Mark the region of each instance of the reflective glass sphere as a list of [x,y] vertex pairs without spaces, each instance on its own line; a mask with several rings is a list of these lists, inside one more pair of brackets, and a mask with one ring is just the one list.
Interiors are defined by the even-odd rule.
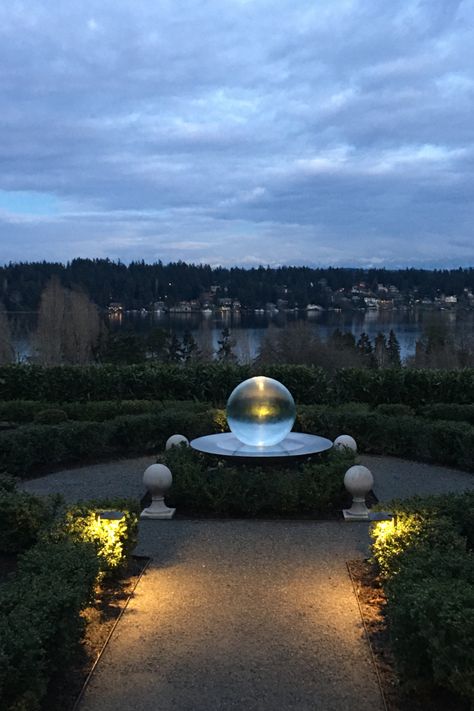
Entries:
[[295,403],[291,394],[286,387],[276,380],[263,376],[257,376],[242,382],[233,391],[228,399],[226,413],[229,426],[233,434],[244,444],[261,447],[272,446],[282,441],[291,431],[296,415]]

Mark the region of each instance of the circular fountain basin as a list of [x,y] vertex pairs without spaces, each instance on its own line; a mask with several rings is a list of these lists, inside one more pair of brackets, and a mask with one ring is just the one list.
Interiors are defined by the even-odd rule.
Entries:
[[333,445],[331,440],[315,435],[294,432],[290,432],[284,439],[276,444],[265,446],[259,446],[246,444],[239,440],[232,432],[199,437],[190,442],[190,446],[195,450],[224,458],[269,460],[282,459],[291,459],[310,456],[330,449]]

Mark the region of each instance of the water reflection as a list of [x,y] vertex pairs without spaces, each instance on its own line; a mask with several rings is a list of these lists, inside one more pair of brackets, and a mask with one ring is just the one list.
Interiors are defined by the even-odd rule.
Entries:
[[[150,312],[142,311],[119,313],[106,316],[109,328],[113,331],[130,330],[145,334],[156,327],[175,332],[181,338],[185,331],[192,333],[202,351],[217,350],[223,327],[229,328],[236,344],[234,351],[241,361],[247,362],[255,358],[269,325],[281,328],[298,320],[305,320],[322,340],[327,340],[337,327],[343,332],[350,331],[357,339],[363,331],[373,340],[380,330],[387,335],[392,328],[399,341],[402,359],[414,354],[416,342],[422,335],[423,327],[435,320],[457,335],[474,334],[474,312],[465,312],[458,310],[436,311],[413,309],[409,310],[372,310],[351,312],[335,311],[311,311],[306,313],[262,311],[258,313],[232,310],[177,313],[172,314],[162,311]],[[16,351],[19,358],[24,359],[31,353],[33,333],[36,327],[37,313],[9,314]]]
[[322,340],[326,340],[336,328],[344,332],[349,330],[357,339],[363,331],[373,340],[381,330],[387,335],[392,328],[399,341],[402,359],[415,353],[416,341],[421,337],[424,323],[436,318],[457,331],[468,329],[472,332],[474,328],[474,313],[463,314],[455,311],[435,312],[416,309],[413,310],[372,310],[352,312],[320,311],[306,313],[284,312],[270,313],[265,311],[257,313],[241,311],[216,311],[209,313],[196,312],[171,314],[162,312],[149,313],[145,317],[127,313],[120,324],[119,328],[128,328],[142,332],[146,332],[153,328],[161,328],[175,332],[181,336],[186,331],[190,331],[198,343],[212,344],[213,349],[217,350],[222,328],[227,327],[231,329],[232,337],[236,342],[235,352],[244,361],[253,359],[257,354],[269,324],[282,328],[287,324],[299,320],[306,320]]

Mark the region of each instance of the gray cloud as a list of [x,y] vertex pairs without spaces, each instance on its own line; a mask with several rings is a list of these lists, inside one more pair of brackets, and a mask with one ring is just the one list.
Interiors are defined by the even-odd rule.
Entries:
[[[474,95],[474,8],[471,1],[407,0],[391,4],[371,0],[311,2],[244,0],[128,3],[120,0],[66,1],[56,8],[42,0],[6,3],[0,9],[0,92],[2,99],[0,142],[0,188],[3,197],[0,218],[0,261],[81,256],[208,261],[212,263],[419,264],[473,264],[474,248],[471,241],[474,143],[471,115]],[[31,210],[8,209],[8,195],[18,191],[40,193],[59,205],[51,216],[28,214]]]

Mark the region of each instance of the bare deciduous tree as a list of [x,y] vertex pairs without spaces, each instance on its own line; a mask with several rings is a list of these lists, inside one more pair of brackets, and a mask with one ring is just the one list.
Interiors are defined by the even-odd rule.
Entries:
[[75,364],[85,364],[91,362],[100,336],[100,321],[97,307],[91,301],[85,293],[81,291],[72,290],[66,293],[66,316],[63,334],[63,356],[64,362]]
[[36,360],[42,364],[48,366],[64,364],[84,364],[91,361],[100,336],[100,321],[97,308],[83,292],[64,288],[57,277],[53,277],[47,285],[42,294],[38,318],[38,326],[35,339]]

